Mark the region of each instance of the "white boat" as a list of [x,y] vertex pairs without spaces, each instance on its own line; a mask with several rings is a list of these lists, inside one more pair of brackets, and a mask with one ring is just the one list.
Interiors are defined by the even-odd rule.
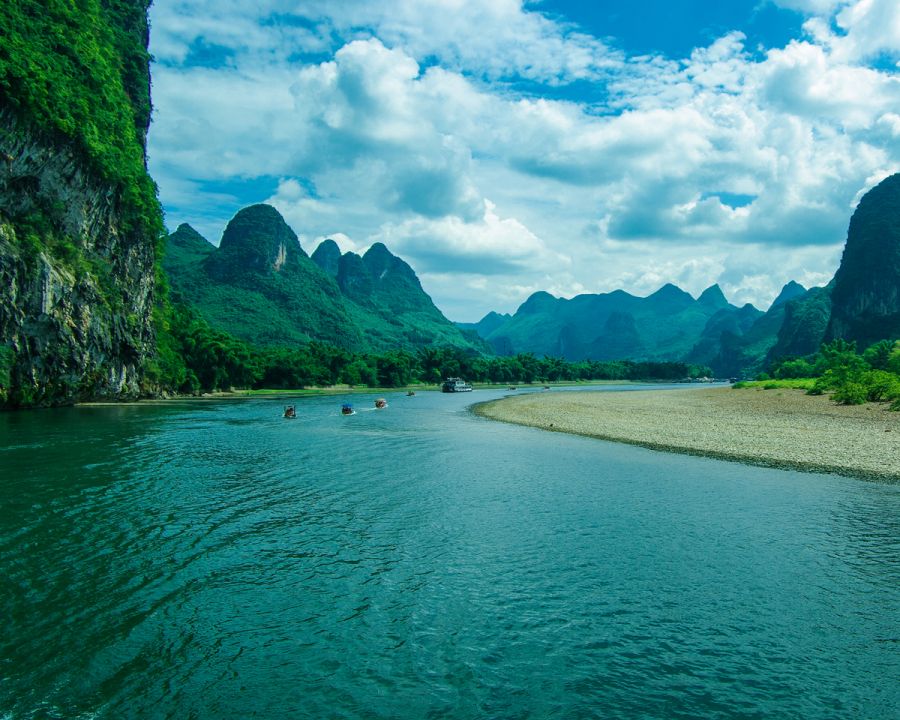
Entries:
[[442,392],[448,393],[457,392],[472,392],[472,386],[460,378],[447,378],[442,385]]

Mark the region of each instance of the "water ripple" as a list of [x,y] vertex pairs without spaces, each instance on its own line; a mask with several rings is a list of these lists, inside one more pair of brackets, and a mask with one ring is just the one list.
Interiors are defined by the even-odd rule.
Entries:
[[579,718],[900,717],[897,617],[900,611],[900,489],[838,478],[743,467],[484,422],[465,413],[467,399],[422,393],[411,401],[392,395],[388,411],[339,416],[340,397],[302,401],[298,421],[281,421],[278,403],[258,401],[170,407],[87,408],[0,417],[0,460],[5,481],[0,490],[0,610],[7,621],[0,645],[0,717],[92,717]]

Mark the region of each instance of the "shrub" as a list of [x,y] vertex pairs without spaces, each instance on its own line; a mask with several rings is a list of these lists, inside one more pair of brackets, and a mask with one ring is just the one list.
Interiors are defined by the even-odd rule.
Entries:
[[894,374],[881,370],[874,370],[865,374],[863,382],[867,391],[867,400],[874,402],[887,401],[900,399],[900,377]]
[[868,347],[862,354],[864,360],[875,370],[887,370],[891,353],[894,349],[895,343],[889,340],[882,340]]
[[836,403],[847,405],[855,405],[864,404],[867,400],[867,388],[863,383],[850,381],[841,385],[834,393],[833,398]]
[[773,373],[776,378],[783,379],[808,378],[815,374],[815,370],[812,364],[805,359],[800,359],[784,361],[779,367],[773,369]]

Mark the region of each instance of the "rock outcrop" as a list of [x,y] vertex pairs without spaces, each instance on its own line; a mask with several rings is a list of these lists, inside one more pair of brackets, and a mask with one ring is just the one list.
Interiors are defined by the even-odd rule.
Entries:
[[297,236],[274,207],[264,204],[258,204],[241,209],[228,224],[223,234],[217,251],[206,260],[207,270],[211,276],[225,281],[237,279],[249,273],[268,275],[286,270],[295,270],[301,266],[301,258],[306,259],[306,255],[300,246]]
[[826,334],[827,339],[840,338],[857,342],[858,347],[862,349],[882,339],[900,338],[900,174],[894,174],[884,180],[863,196],[851,219],[846,244],[840,266],[835,276],[831,297],[832,311]]
[[[21,53],[5,65],[0,84],[0,407],[67,404],[81,400],[131,398],[147,392],[145,369],[154,352],[155,246],[162,219],[144,164],[144,145],[149,116],[149,89],[146,2],[133,2],[91,10],[97,17],[82,17],[72,8],[74,25],[58,26],[61,14],[36,14],[17,2],[0,8],[0,34]],[[80,118],[73,100],[89,96],[97,84],[103,84],[122,106],[103,109],[107,115],[90,128],[91,118]],[[52,81],[36,90],[34,68],[37,63]],[[72,49],[65,41],[73,34],[93,41]],[[93,49],[99,52],[97,60],[76,55]],[[74,61],[81,69],[79,75],[68,71]]]

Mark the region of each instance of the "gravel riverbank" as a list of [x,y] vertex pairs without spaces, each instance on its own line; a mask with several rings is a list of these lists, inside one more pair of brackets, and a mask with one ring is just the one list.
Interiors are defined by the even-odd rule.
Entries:
[[825,396],[808,396],[801,390],[778,390],[705,388],[676,390],[574,393],[534,393],[486,403],[475,407],[476,414],[501,421],[639,445],[654,449],[687,453],[768,466],[835,473],[900,482],[900,412],[889,412],[886,404],[838,406]]

